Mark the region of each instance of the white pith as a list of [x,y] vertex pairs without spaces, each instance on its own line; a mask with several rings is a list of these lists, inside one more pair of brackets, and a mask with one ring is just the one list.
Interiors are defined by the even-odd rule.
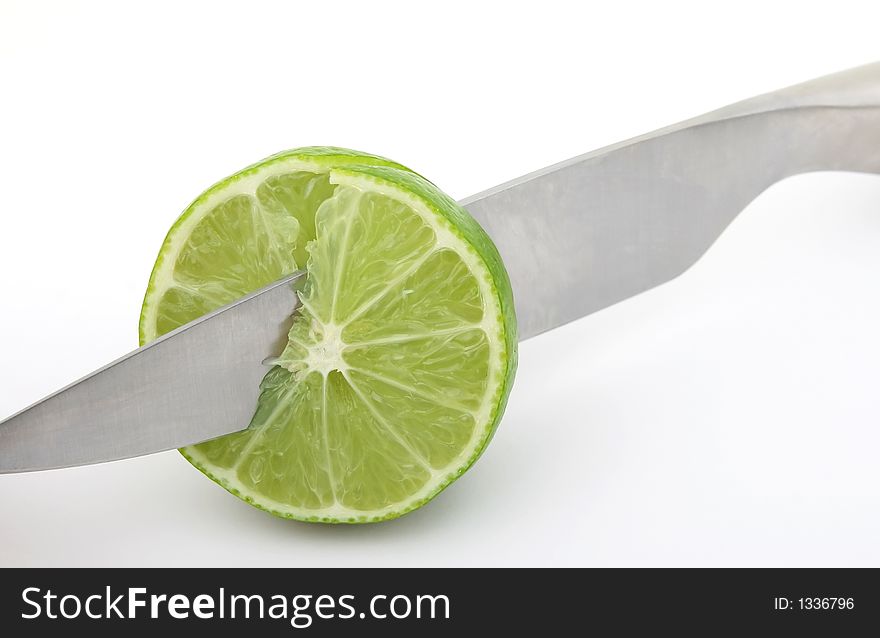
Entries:
[[[467,410],[474,418],[475,425],[469,441],[448,465],[439,469],[428,467],[430,477],[420,490],[404,501],[376,510],[351,509],[337,502],[321,509],[307,509],[276,501],[243,485],[237,475],[237,467],[225,468],[212,464],[194,447],[186,448],[186,454],[224,486],[250,501],[273,512],[298,518],[314,518],[340,520],[377,519],[409,509],[412,505],[426,499],[456,476],[467,465],[490,432],[493,414],[503,381],[503,320],[492,277],[482,259],[468,243],[461,239],[450,222],[427,207],[421,199],[368,177],[330,171],[330,183],[376,192],[401,202],[417,213],[434,232],[436,240],[434,246],[424,254],[424,258],[440,250],[449,249],[458,254],[477,281],[483,303],[483,318],[479,323],[463,326],[461,330],[478,328],[486,334],[490,354],[489,375],[483,399],[478,410]],[[163,261],[154,272],[152,297],[145,304],[145,325],[154,332],[149,337],[154,339],[158,301],[169,288],[176,285],[173,275],[173,267],[187,238],[205,214],[230,197],[242,194],[254,196],[259,185],[272,176],[298,171],[324,173],[329,172],[321,165],[297,159],[282,159],[268,164],[252,174],[233,180],[206,196],[169,237],[163,250]],[[348,375],[348,367],[342,355],[346,348],[364,344],[346,344],[342,338],[343,325],[319,322],[313,314],[321,339],[316,343],[305,347],[307,355],[299,361],[299,374],[317,372],[325,379],[330,372],[337,370],[345,376],[356,393],[356,387]],[[280,365],[292,370],[283,360]]]
[[[345,372],[348,368],[342,354],[346,346],[341,336],[343,326],[327,323],[321,325],[321,340],[306,347],[307,356],[301,361],[306,367],[305,375],[310,371],[316,371],[325,377],[334,370]],[[279,361],[278,364],[292,372],[300,372],[299,368],[294,366],[291,362]]]

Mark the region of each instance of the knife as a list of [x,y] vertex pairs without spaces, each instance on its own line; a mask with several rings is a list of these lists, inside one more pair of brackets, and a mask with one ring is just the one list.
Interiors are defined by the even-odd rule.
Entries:
[[[880,62],[767,94],[556,164],[461,201],[499,248],[513,285],[520,339],[527,339],[670,281],[695,263],[748,203],[773,183],[795,174],[826,169],[880,173]],[[295,291],[306,275],[300,271],[194,321],[129,354],[0,422],[0,473],[32,471],[111,461],[182,447],[243,429],[255,411],[266,358],[280,353],[298,301]]]

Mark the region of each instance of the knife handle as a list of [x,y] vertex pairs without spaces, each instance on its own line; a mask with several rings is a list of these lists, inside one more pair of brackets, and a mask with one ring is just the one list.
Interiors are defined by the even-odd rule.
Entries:
[[758,119],[766,122],[767,129],[764,165],[776,169],[769,174],[773,182],[795,174],[823,170],[842,170],[873,173],[880,173],[880,63],[873,63],[789,87],[740,102],[672,127],[679,128],[728,123],[735,127],[738,120],[752,127]]
[[880,106],[880,62],[876,62],[812,80],[740,102],[708,114],[703,117],[714,119],[722,119],[779,110],[801,108],[851,108],[876,107]]
[[494,240],[506,265],[517,294],[516,309],[521,337],[526,338],[579,318],[673,279],[692,266],[749,203],[774,183],[795,174],[824,170],[844,170],[880,174],[880,64],[873,64],[763,95],[554,165],[462,201]]

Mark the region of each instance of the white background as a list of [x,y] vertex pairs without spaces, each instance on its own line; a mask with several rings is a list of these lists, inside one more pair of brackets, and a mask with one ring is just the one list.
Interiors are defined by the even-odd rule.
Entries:
[[[140,301],[158,246],[175,217],[202,189],[238,168],[284,148],[313,144],[341,145],[386,155],[411,166],[459,198],[548,164],[757,94],[880,58],[876,2],[515,3],[259,2],[90,3],[0,0],[0,418],[135,347]],[[486,454],[469,473],[427,507],[395,522],[365,527],[312,526],[272,518],[227,495],[173,452],[104,466],[0,477],[0,565],[880,565],[880,285],[880,177],[827,174],[793,178],[754,201],[697,267],[664,287],[523,344],[519,373],[504,421]]]

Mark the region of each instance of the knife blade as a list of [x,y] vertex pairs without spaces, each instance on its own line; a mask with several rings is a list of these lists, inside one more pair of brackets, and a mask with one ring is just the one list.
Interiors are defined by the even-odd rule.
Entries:
[[262,359],[281,352],[299,301],[295,291],[306,275],[300,271],[183,326],[105,366],[0,423],[0,473],[8,473],[61,468],[128,458],[188,445],[240,430],[250,422],[256,408],[260,382],[268,370]]
[[[497,244],[513,284],[520,338],[526,339],[668,282],[692,266],[750,201],[772,184],[790,175],[822,169],[880,173],[880,64],[873,64],[764,95],[546,168],[461,201]],[[256,406],[265,358],[279,353],[298,300],[293,289],[305,276],[297,273],[186,325],[74,383],[0,423],[0,473],[49,469],[115,460],[180,447],[237,431],[249,422]]]

